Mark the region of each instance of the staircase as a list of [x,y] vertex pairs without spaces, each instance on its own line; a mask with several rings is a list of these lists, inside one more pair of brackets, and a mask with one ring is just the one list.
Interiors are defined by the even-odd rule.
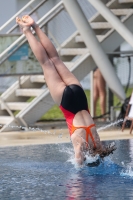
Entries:
[[[10,88],[1,95],[0,102],[0,124],[2,124],[1,132],[8,131],[16,130],[20,130],[20,126],[27,127],[31,124],[33,124],[40,119],[42,115],[50,109],[54,104],[44,79],[43,75],[36,75],[32,76],[25,76],[21,77],[20,81],[15,82]],[[95,68],[95,64],[89,52],[89,49],[86,48],[83,38],[80,35],[78,31],[77,31],[69,37],[61,46],[59,49],[57,49],[60,56],[63,61],[69,69],[78,79],[80,81],[92,70]],[[91,18],[90,23],[95,33],[105,52],[112,52],[119,47],[123,40],[123,39],[111,26],[101,15],[97,13],[96,15]],[[131,32],[133,32],[133,28],[132,24],[133,18],[133,9],[131,8],[133,5],[133,0],[112,0],[106,5],[116,16],[120,18],[123,23],[128,27]],[[42,27],[50,20],[54,17],[60,12],[64,9],[63,3],[61,2],[46,14],[43,18],[38,21],[38,24]],[[26,42],[24,34],[22,35],[12,44],[12,48],[14,45],[14,51],[16,51],[20,46]],[[7,49],[1,54],[1,65],[8,58]],[[32,97],[31,101],[28,100]],[[16,115],[14,117],[14,111]],[[16,48],[16,43],[18,44]]]

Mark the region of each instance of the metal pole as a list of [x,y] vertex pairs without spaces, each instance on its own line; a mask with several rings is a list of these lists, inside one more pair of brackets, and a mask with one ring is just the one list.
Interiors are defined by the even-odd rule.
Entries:
[[90,25],[78,3],[76,0],[63,0],[65,6],[72,19],[80,33],[86,45],[90,51],[91,54],[97,66],[99,67],[102,74],[105,80],[110,88],[119,98],[123,100],[125,99],[125,95],[124,90],[108,58],[101,47]]
[[112,26],[129,44],[133,47],[133,35],[127,27],[113,14],[109,8],[107,8],[105,4],[99,0],[88,0],[96,9]]

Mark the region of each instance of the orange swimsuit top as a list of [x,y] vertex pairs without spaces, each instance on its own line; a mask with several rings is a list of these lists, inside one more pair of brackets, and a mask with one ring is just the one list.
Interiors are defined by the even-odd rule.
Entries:
[[93,136],[90,129],[95,126],[95,124],[91,124],[91,125],[87,127],[83,126],[75,127],[72,123],[71,136],[73,134],[75,130],[82,128],[85,129],[86,133],[86,144],[87,142],[86,146],[88,147],[89,137],[90,136],[94,146],[94,148],[96,148],[96,144]]

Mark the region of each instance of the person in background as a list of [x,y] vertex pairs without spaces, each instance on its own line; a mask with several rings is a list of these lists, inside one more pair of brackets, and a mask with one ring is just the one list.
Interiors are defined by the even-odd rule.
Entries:
[[101,114],[102,115],[104,115],[106,112],[106,84],[104,79],[98,67],[97,66],[94,70],[93,75],[93,84],[94,88],[93,92],[94,106],[94,118],[96,115],[96,110],[98,99],[99,99]]

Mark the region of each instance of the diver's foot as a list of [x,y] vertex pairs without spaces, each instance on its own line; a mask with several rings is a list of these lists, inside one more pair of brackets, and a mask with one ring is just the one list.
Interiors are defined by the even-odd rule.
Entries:
[[22,18],[22,21],[27,24],[27,25],[33,27],[34,29],[36,25],[37,25],[33,19],[31,19],[33,18],[28,15],[24,15]]
[[21,18],[17,17],[16,18],[16,23],[19,25],[23,32],[28,31],[26,30],[30,30],[31,26],[24,22],[23,22]]

